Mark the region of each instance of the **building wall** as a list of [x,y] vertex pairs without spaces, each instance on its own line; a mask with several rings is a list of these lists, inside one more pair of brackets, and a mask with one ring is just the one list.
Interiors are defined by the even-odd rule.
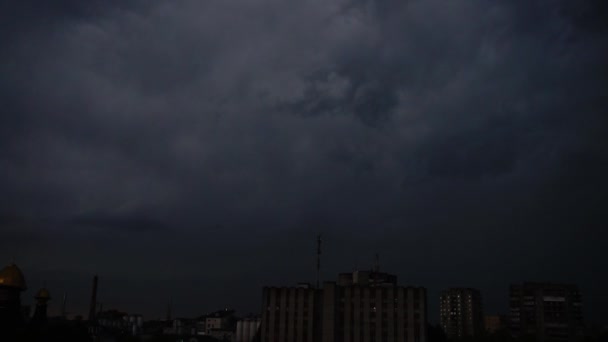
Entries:
[[413,287],[400,287],[393,284],[384,284],[380,286],[364,286],[356,284],[344,286],[326,282],[322,290],[306,288],[264,288],[263,299],[264,306],[261,327],[262,342],[282,342],[286,341],[303,342],[334,342],[338,341],[359,342],[427,342],[426,322],[427,318],[426,289]]
[[462,338],[468,336],[478,337],[484,333],[484,326],[481,295],[478,290],[470,288],[452,288],[442,292],[440,298],[440,319],[442,328],[448,338]]
[[425,288],[401,287],[393,285],[377,286],[337,286],[333,283],[326,283],[323,292],[324,301],[323,320],[323,342],[345,341],[366,342],[374,341],[379,342],[426,342],[427,338],[426,325],[427,320],[426,293]]
[[526,283],[519,285],[510,285],[510,307],[509,324],[512,334],[516,337],[532,336],[538,341],[576,341],[582,336],[583,326],[581,295],[578,288],[574,285],[541,283]]
[[241,320],[237,322],[236,333],[236,342],[251,342],[255,336],[259,327],[262,321],[258,318],[254,319],[247,319]]
[[311,288],[298,287],[268,288],[263,289],[263,308],[261,328],[261,333],[262,341],[267,342],[282,342],[286,341],[303,342],[315,342],[320,341],[314,332],[319,330],[314,328],[315,318],[315,310],[319,310],[316,300],[319,291]]
[[233,341],[235,337],[235,332],[230,330],[218,329],[214,330],[211,330],[208,335],[209,336],[220,341]]
[[226,326],[226,319],[222,317],[207,317],[205,320],[205,325],[207,333],[208,333],[212,330],[217,329],[224,329]]

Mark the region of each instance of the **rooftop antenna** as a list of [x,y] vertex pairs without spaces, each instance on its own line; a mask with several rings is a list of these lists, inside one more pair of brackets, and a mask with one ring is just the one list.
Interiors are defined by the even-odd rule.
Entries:
[[317,270],[316,289],[320,287],[320,277],[321,257],[321,245],[322,241],[321,239],[321,235],[320,233],[317,237],[317,262],[316,266]]

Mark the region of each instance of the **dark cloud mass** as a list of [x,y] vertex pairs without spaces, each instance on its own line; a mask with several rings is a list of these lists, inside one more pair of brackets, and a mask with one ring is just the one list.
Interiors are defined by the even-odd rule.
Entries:
[[323,276],[330,281],[337,272],[370,265],[375,251],[380,252],[383,268],[398,274],[401,283],[428,286],[433,306],[438,289],[458,285],[482,288],[488,312],[505,311],[508,283],[526,280],[568,281],[582,286],[588,318],[605,322],[606,240],[608,181],[607,104],[608,9],[605,1],[454,1],[432,0],[388,1],[361,0],[151,1],[0,1],[0,191],[0,255],[6,264],[13,257],[26,271],[31,292],[44,281],[56,292],[69,291],[73,311],[85,310],[90,275],[100,273],[103,306],[143,312],[149,317],[161,316],[170,297],[180,315],[192,315],[230,305],[242,312],[257,311],[262,285],[286,285],[314,279],[314,235],[322,231],[325,237]]

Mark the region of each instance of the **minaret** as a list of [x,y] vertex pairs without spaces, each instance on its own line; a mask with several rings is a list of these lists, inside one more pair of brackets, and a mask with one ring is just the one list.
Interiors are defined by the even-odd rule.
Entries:
[[97,295],[98,277],[96,274],[93,279],[93,282],[91,296],[90,304],[89,317],[88,316],[89,321],[94,321],[96,316],[96,312],[97,302],[96,304],[97,299]]
[[37,293],[34,298],[36,299],[36,306],[34,314],[32,318],[32,322],[31,322],[34,327],[39,328],[43,326],[47,323],[47,312],[48,302],[51,298],[49,291],[45,288],[41,288]]

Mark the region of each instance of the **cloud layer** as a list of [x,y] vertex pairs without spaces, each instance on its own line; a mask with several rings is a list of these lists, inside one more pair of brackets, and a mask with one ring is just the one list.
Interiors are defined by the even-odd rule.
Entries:
[[[35,279],[51,278],[58,288],[76,287],[51,274],[71,274],[63,279],[82,279],[96,271],[108,280],[106,302],[160,315],[168,298],[174,296],[188,314],[226,305],[256,311],[260,285],[287,284],[311,278],[314,235],[321,230],[327,238],[325,278],[354,267],[369,267],[374,252],[380,251],[385,269],[399,274],[402,283],[424,284],[432,290],[454,285],[478,286],[487,293],[489,310],[503,310],[508,282],[525,280],[577,281],[592,301],[599,292],[599,271],[607,266],[600,256],[605,242],[608,147],[606,143],[607,45],[606,7],[602,1],[514,1],[508,2],[420,0],[402,1],[344,0],[277,1],[62,1],[40,6],[35,0],[1,5],[7,23],[0,33],[0,99],[4,106],[0,120],[0,205],[3,255],[21,260]],[[227,304],[233,292],[243,293]],[[146,300],[154,294],[160,303]]]

